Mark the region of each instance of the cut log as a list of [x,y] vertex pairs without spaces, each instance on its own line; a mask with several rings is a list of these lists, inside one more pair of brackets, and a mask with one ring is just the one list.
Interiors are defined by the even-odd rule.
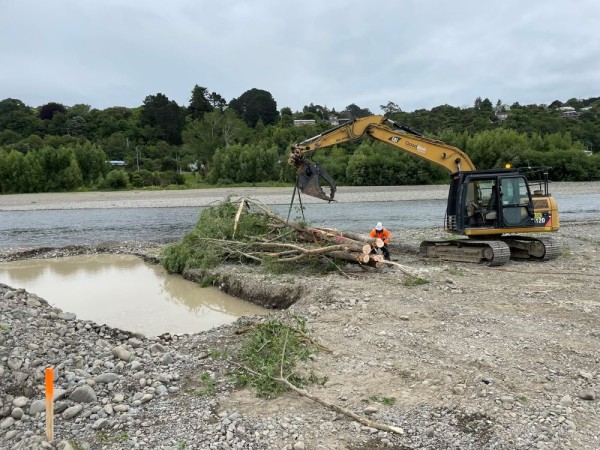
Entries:
[[385,245],[383,240],[379,238],[375,238],[371,243],[372,246],[374,247],[381,248]]
[[379,238],[374,238],[369,235],[365,235],[351,232],[339,232],[340,236],[357,241],[369,243],[371,246],[380,248],[384,246],[383,240]]
[[366,254],[362,254],[357,257],[357,259],[362,263],[368,263],[370,260],[370,255]]
[[337,233],[340,235],[347,238],[358,241],[370,243],[373,239],[370,235],[344,231]]
[[364,265],[378,269],[380,269],[385,266],[383,262],[372,259],[371,259],[366,263]]
[[369,255],[365,255],[361,253],[353,253],[342,251],[334,251],[327,254],[334,258],[345,261],[350,262],[363,264],[367,264],[370,260]]

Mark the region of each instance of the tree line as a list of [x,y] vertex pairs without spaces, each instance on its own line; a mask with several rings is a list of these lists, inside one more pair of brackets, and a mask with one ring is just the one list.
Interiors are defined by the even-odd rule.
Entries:
[[[287,160],[291,145],[331,128],[333,119],[350,119],[372,115],[371,111],[353,104],[340,111],[312,104],[294,113],[288,106],[278,110],[276,101],[268,91],[253,88],[228,102],[219,94],[197,85],[192,90],[188,106],[181,106],[161,94],[147,96],[138,108],[113,107],[101,110],[82,104],[67,106],[54,102],[37,107],[28,106],[19,100],[10,98],[0,101],[0,193],[15,193],[65,191],[176,185],[185,183],[184,173],[193,173],[197,180],[209,184],[276,182],[293,183],[295,175]],[[393,102],[381,106],[383,113],[393,120],[460,148],[468,154],[478,169],[501,167],[508,161],[514,166],[551,166],[550,178],[557,181],[587,181],[600,179],[600,125],[597,119],[600,107],[600,98],[558,100],[549,105],[504,105],[499,99],[495,106],[487,99],[476,98],[472,107],[460,108],[447,105],[407,113]],[[434,165],[379,142],[364,140],[321,151],[316,157],[340,185],[397,185],[447,183],[448,173]],[[294,127],[294,119],[313,120],[315,125]],[[567,118],[563,112],[568,109],[577,113]]]

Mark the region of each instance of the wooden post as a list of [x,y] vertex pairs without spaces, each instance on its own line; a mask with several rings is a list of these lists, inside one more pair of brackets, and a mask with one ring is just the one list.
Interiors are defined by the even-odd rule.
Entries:
[[54,379],[54,372],[53,368],[45,368],[45,383],[46,405],[46,437],[49,442],[54,439],[53,432],[53,415]]

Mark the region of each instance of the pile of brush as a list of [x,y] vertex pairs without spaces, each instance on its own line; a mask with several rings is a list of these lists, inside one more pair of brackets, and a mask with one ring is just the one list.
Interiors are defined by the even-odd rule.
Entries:
[[226,261],[253,262],[261,264],[274,262],[283,264],[298,263],[315,258],[327,258],[379,269],[386,264],[395,264],[384,260],[382,256],[371,251],[382,246],[384,241],[360,234],[338,231],[337,229],[312,227],[304,223],[289,221],[273,212],[263,203],[251,198],[239,198],[235,199],[230,197],[217,204],[204,208],[194,229],[178,242],[168,247],[163,255],[163,264],[171,273],[182,273],[185,269],[196,268],[213,268]]

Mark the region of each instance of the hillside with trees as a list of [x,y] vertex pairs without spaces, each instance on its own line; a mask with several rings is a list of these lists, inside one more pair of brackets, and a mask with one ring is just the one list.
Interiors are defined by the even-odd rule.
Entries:
[[[149,187],[219,185],[247,183],[293,183],[295,174],[286,161],[291,145],[332,127],[337,120],[359,118],[374,113],[351,103],[342,112],[311,103],[295,113],[288,106],[278,110],[276,101],[268,91],[253,88],[228,102],[219,94],[197,84],[191,91],[189,105],[180,105],[163,94],[148,95],[138,108],[114,107],[100,110],[84,104],[69,106],[54,102],[39,106],[30,106],[17,99],[8,98],[0,101],[0,193],[17,193],[140,188]],[[550,166],[550,178],[555,181],[591,181],[600,179],[600,97],[585,99],[556,100],[549,105],[507,105],[498,100],[495,105],[488,99],[476,98],[472,107],[462,108],[446,105],[406,112],[393,102],[381,106],[382,113],[393,120],[464,150],[479,169],[499,168],[509,161],[513,166]],[[316,157],[340,185],[397,185],[446,183],[449,177],[443,169],[379,142],[362,140],[323,151]],[[308,121],[309,125],[295,126],[294,120]]]

